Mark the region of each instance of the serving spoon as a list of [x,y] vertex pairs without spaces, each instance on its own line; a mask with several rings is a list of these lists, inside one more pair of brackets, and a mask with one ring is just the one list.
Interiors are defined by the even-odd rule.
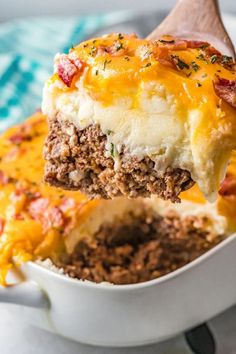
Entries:
[[174,8],[161,24],[156,27],[154,31],[149,34],[147,38],[154,40],[159,38],[163,35],[171,35],[185,39],[208,41],[220,51],[224,54],[231,56],[235,59],[235,50],[231,40],[223,24],[218,3],[218,0],[179,0]]

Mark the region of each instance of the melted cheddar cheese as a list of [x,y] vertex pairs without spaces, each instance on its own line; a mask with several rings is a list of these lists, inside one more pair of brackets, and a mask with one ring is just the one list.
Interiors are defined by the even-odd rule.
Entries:
[[44,86],[42,110],[51,119],[69,120],[81,130],[92,124],[98,124],[118,153],[126,146],[131,154],[142,158],[148,155],[155,163],[155,168],[163,172],[169,167],[189,170],[193,179],[197,182],[204,195],[210,200],[214,200],[224,175],[231,151],[235,148],[236,120],[236,109],[216,95],[213,82],[218,75],[228,80],[236,80],[234,64],[230,58],[222,55],[208,44],[181,40],[170,37],[165,37],[158,41],[145,40],[132,35],[112,34],[84,42],[71,49],[68,55],[63,54],[55,56],[55,70]]
[[58,251],[64,247],[64,241],[78,223],[82,224],[91,210],[99,204],[99,201],[90,201],[89,203],[87,198],[79,192],[70,192],[50,187],[43,183],[43,174],[44,162],[42,156],[43,144],[48,130],[45,118],[40,112],[19,126],[11,128],[0,137],[0,284],[4,285],[7,273],[14,265],[18,265],[35,257],[46,257]]
[[199,188],[196,184],[189,190],[182,192],[180,196],[182,203],[189,202],[195,205],[199,205],[203,209],[207,209],[211,210],[213,207],[218,215],[226,218],[227,224],[227,233],[231,233],[236,231],[236,152],[233,152],[231,157],[229,167],[228,165],[226,176],[224,180],[221,185],[217,199],[215,203],[211,205],[208,204],[202,193]]

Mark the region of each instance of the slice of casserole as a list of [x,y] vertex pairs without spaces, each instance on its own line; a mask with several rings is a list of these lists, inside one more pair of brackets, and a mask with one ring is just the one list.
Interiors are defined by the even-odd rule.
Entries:
[[221,54],[208,43],[182,40],[168,36],[156,41],[139,39],[135,35],[111,34],[81,43],[67,54],[55,55],[55,72],[45,83],[42,108],[48,118],[50,130],[45,146],[45,157],[47,161],[45,172],[45,180],[51,184],[66,189],[79,190],[94,198],[111,198],[122,195],[134,198],[139,196],[146,197],[153,194],[173,202],[179,201],[178,194],[191,187],[195,180],[208,200],[214,200],[224,175],[231,151],[236,145],[236,87],[235,66],[232,58]]
[[117,284],[132,283],[149,280],[170,272],[191,261],[214,246],[236,228],[235,219],[236,192],[235,163],[231,165],[226,179],[221,189],[221,195],[215,204],[208,204],[196,187],[182,194],[183,202],[177,205],[154,198],[132,200],[122,197],[111,200],[90,200],[79,192],[64,191],[44,184],[43,177],[44,161],[42,155],[43,144],[48,132],[46,119],[40,112],[18,126],[11,128],[0,137],[0,284],[5,284],[8,271],[28,260],[42,260],[41,264],[48,265],[51,261],[71,276],[96,282],[107,281]]

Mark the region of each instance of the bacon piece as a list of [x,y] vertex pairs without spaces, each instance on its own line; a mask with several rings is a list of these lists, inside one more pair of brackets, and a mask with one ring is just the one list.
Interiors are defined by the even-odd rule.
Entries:
[[81,59],[77,58],[74,60],[74,63],[76,67],[78,70],[78,71],[82,71],[84,68],[85,64]]
[[215,79],[213,80],[213,84],[216,95],[226,102],[234,108],[236,108],[236,80],[230,80],[223,78],[222,78],[217,75]]
[[59,61],[57,65],[57,70],[58,74],[61,79],[65,84],[68,87],[70,87],[73,79],[74,77],[77,73],[82,71],[84,67],[84,65],[83,61],[78,58],[74,60],[70,59],[67,55],[64,55],[60,56]]
[[224,180],[221,185],[221,187],[218,193],[220,193],[218,194],[224,197],[235,196],[236,196],[236,178],[235,176],[231,174],[227,174]]
[[28,207],[29,212],[32,216],[33,218],[38,219],[39,217],[40,216],[44,214],[49,204],[49,200],[41,197],[34,200],[29,204],[29,209]]
[[18,133],[16,134],[15,134],[9,137],[8,139],[11,143],[16,144],[20,144],[24,139],[24,138],[23,134]]
[[175,66],[170,57],[170,51],[168,47],[166,46],[157,46],[157,47],[153,53],[156,60],[163,65],[171,68],[175,68]]
[[7,160],[10,161],[15,159],[19,153],[19,151],[20,151],[18,146],[15,146],[9,150],[10,151],[6,153],[4,157],[4,160],[7,161]]
[[43,222],[43,228],[44,230],[48,230],[53,227],[57,228],[63,226],[64,222],[63,214],[62,213],[58,207],[51,207],[53,208],[48,208],[43,217],[42,224]]
[[211,45],[208,42],[195,40],[187,40],[186,43],[188,48],[192,49],[196,49],[199,48],[204,49],[208,47],[209,46]]
[[40,197],[30,203],[28,208],[29,212],[34,219],[39,221],[42,224],[44,233],[45,232],[49,230],[49,229],[53,227],[57,228],[63,226],[64,222],[64,218],[61,210],[57,206],[53,207],[50,207],[48,199]]
[[157,41],[158,45],[160,48],[162,47],[170,49],[172,51],[184,50],[187,49],[187,42],[186,40],[178,39],[161,39]]
[[75,208],[76,206],[75,200],[72,198],[63,198],[63,199],[60,205],[60,209],[62,212],[66,212],[71,209]]
[[9,177],[5,174],[4,173],[4,172],[0,170],[0,184],[5,185],[9,182]]
[[3,233],[4,229],[5,222],[1,217],[0,219],[0,235]]
[[204,49],[204,51],[208,58],[209,57],[213,57],[211,56],[216,55],[220,61],[222,59],[222,55],[216,48],[212,46],[208,46],[208,47]]

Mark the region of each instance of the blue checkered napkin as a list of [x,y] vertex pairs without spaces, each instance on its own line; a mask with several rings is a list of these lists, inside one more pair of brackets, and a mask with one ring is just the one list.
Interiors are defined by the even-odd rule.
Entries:
[[4,23],[0,25],[0,131],[23,120],[34,112],[41,104],[42,87],[45,80],[52,72],[54,55],[58,52],[67,52],[72,45],[79,42],[104,26],[109,26],[120,22],[124,17],[123,13],[94,16],[61,18],[56,17],[38,18],[32,18]]

